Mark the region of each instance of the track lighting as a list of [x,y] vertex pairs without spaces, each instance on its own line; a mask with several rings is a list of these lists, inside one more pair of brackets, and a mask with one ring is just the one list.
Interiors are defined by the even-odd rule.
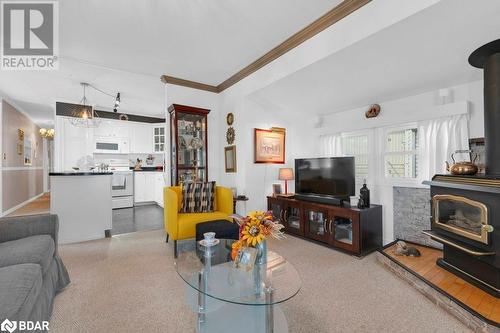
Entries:
[[120,105],[121,100],[120,97],[120,92],[118,92],[116,96],[113,110],[115,112],[117,112]]

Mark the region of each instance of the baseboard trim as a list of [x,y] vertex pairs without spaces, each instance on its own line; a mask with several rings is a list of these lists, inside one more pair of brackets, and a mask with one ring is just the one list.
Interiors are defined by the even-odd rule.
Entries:
[[35,200],[39,198],[45,194],[45,192],[43,192],[39,194],[17,205],[3,212],[2,211],[1,217],[4,217],[10,214],[26,205]]

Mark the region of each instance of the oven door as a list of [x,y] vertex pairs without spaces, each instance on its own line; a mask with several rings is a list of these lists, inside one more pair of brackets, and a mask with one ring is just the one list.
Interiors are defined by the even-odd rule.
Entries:
[[133,195],[133,172],[129,171],[119,172],[114,171],[112,177],[112,197],[116,197],[131,196]]

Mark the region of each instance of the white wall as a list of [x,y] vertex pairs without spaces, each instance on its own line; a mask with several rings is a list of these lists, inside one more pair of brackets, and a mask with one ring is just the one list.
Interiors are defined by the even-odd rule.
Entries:
[[[323,122],[321,127],[315,130],[315,142],[318,142],[320,134],[331,134],[392,126],[422,120],[442,117],[456,113],[462,113],[464,108],[468,109],[470,117],[469,128],[469,136],[472,138],[484,136],[483,80],[448,88],[453,103],[440,106],[439,91],[432,91],[417,95],[380,103],[381,107],[381,114],[375,119],[366,119],[364,114],[368,106],[330,114],[323,117]],[[393,231],[394,222],[393,217],[393,184],[388,183],[378,177],[380,172],[375,171],[367,186],[371,189],[371,203],[383,205],[383,232],[384,244],[391,242],[394,236]],[[398,185],[412,187],[422,187],[421,183],[403,183]],[[379,169],[381,160],[372,161],[372,168]],[[318,146],[315,154],[320,155]]]

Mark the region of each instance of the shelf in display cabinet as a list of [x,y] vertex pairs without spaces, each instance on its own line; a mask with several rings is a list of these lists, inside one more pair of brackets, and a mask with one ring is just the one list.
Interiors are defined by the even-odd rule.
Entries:
[[288,198],[267,196],[268,210],[272,211],[274,218],[284,225],[286,233],[317,242],[330,247],[344,251],[357,256],[364,256],[382,247],[382,205],[373,205],[369,208],[363,209],[343,207],[316,203]]

